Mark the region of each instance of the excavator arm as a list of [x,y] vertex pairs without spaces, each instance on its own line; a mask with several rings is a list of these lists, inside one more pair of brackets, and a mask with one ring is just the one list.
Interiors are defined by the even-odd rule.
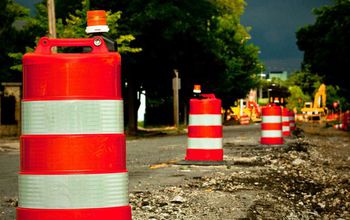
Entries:
[[314,102],[313,107],[316,108],[325,108],[326,106],[326,88],[325,84],[321,84],[321,85],[316,93],[314,98]]

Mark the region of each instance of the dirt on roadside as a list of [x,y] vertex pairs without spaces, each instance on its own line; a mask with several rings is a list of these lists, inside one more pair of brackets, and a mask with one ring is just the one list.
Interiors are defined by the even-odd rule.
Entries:
[[[350,219],[350,136],[348,132],[340,131],[333,128],[328,128],[321,124],[300,124],[292,137],[287,137],[283,146],[263,146],[258,144],[252,145],[251,140],[247,139],[247,144],[241,142],[237,143],[233,142],[224,144],[225,158],[229,165],[212,168],[213,172],[209,175],[186,178],[183,183],[177,186],[172,186],[151,190],[130,192],[130,200],[133,210],[133,219],[206,219],[210,220],[237,219]],[[202,168],[197,166],[189,166],[185,168],[192,171]],[[185,169],[180,166],[173,166],[174,169]]]

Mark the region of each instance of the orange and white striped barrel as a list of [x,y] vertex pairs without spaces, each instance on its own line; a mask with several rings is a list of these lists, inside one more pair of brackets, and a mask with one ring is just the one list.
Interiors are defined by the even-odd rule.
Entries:
[[262,108],[262,112],[261,133],[261,141],[260,139],[261,144],[275,145],[279,144],[283,144],[282,125],[282,111],[281,107],[277,106],[267,106]]
[[223,159],[222,136],[223,138],[222,125],[221,104],[221,100],[216,98],[206,98],[204,99],[190,99],[189,121],[188,132],[188,142],[185,160],[196,161],[222,161]]
[[338,129],[343,129],[343,124],[337,124],[333,125],[333,128]]
[[290,136],[291,132],[290,134],[290,125],[289,110],[286,108],[282,108],[282,135],[285,136]]
[[[131,210],[128,199],[128,173],[126,169],[126,154],[123,121],[123,102],[121,92],[120,65],[121,60],[119,53],[109,52],[102,38],[97,37],[88,39],[55,39],[41,38],[35,52],[26,54],[23,59],[23,82],[22,117],[21,154],[19,181],[19,201],[17,211],[17,220],[98,220],[131,219]],[[92,53],[51,53],[51,46],[88,46],[92,48]]]
[[244,114],[240,117],[240,124],[243,125],[249,125],[250,123],[250,117],[248,115]]
[[293,111],[289,111],[289,123],[290,131],[294,131],[296,128],[295,115]]
[[346,111],[343,115],[342,125],[342,129],[346,131],[349,129],[350,116],[350,112],[348,111]]

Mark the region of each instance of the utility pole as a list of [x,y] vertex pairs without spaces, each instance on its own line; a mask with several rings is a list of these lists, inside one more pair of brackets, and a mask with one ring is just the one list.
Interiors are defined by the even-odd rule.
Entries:
[[56,26],[55,9],[55,4],[54,0],[47,0],[48,18],[49,36],[51,38],[55,38],[57,37],[56,32]]
[[174,77],[172,82],[173,86],[173,106],[174,120],[174,124],[177,129],[179,129],[179,97],[180,81],[178,71],[175,69],[174,71],[175,77]]

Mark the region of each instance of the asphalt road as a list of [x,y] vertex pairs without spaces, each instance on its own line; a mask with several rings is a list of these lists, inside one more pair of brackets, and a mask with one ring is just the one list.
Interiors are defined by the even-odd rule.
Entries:
[[[135,190],[144,189],[167,185],[173,185],[181,182],[183,178],[191,174],[184,175],[183,172],[179,173],[179,169],[167,169],[165,168],[167,164],[172,164],[180,161],[184,159],[186,152],[187,135],[178,135],[174,136],[154,137],[150,138],[127,141],[127,168],[129,172],[129,190]],[[248,138],[253,144],[257,144],[260,136],[260,124],[241,126],[224,126],[223,133],[223,143],[238,143],[241,141],[247,143]],[[201,169],[201,172],[205,173],[207,169]],[[163,169],[158,169],[155,167],[160,167]]]
[[[141,190],[169,185],[174,185],[180,183],[187,177],[200,174],[191,172],[186,173],[186,168],[180,169],[173,169],[167,165],[184,159],[186,152],[186,147],[187,135],[168,135],[170,136],[150,137],[139,139],[127,140],[127,168],[129,172],[129,191],[134,191]],[[15,208],[10,205],[13,198],[17,198],[17,173],[19,170],[20,157],[19,150],[19,144],[18,140],[8,140],[4,139],[0,141],[0,200],[1,204],[0,209],[0,220],[13,220],[15,215]],[[240,126],[224,126],[224,143],[233,142],[237,143],[244,141],[250,140],[254,143],[258,143],[260,132],[260,127],[257,123],[256,125]],[[197,171],[203,173],[213,171],[204,169]],[[163,169],[158,169],[160,167]]]

